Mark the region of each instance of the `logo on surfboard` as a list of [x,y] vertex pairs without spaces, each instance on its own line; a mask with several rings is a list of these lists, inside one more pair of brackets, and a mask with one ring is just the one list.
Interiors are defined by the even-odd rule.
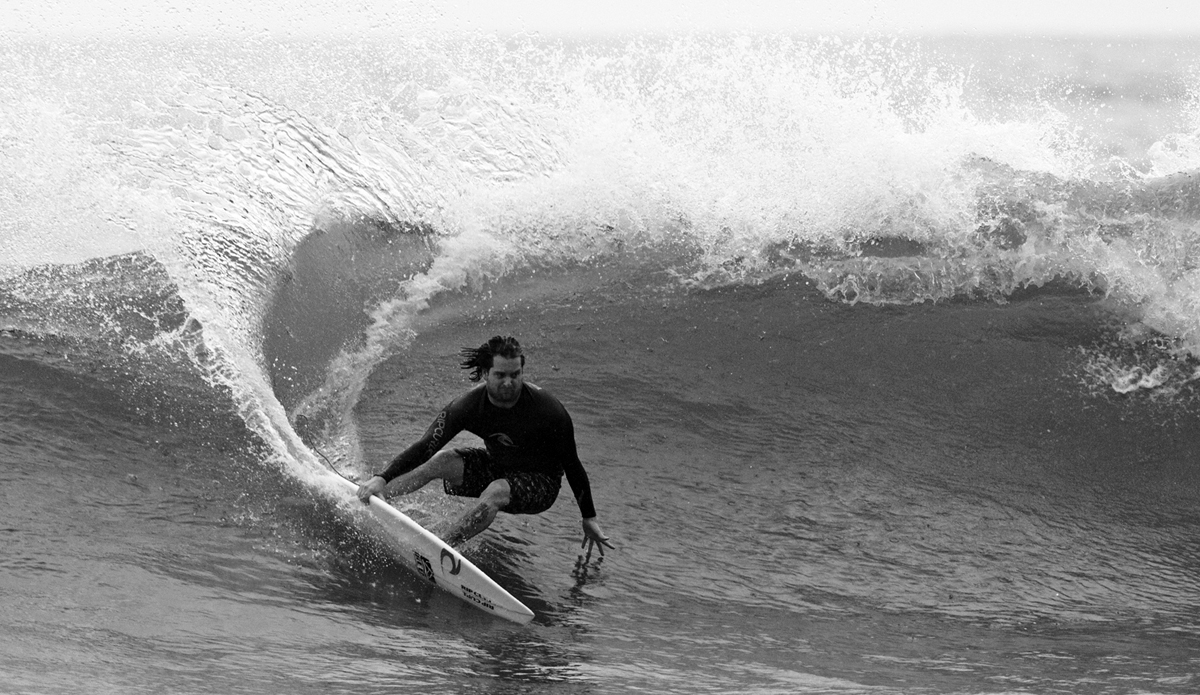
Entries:
[[495,603],[478,592],[465,585],[460,585],[464,597],[484,608],[488,610],[495,611]]
[[449,557],[451,565],[449,574],[454,575],[458,575],[461,570],[461,558],[457,558],[449,549],[442,549],[439,564],[445,572],[444,562]]
[[420,552],[414,551],[414,560],[417,572],[422,576],[426,578],[430,581],[436,584],[436,578],[430,560],[421,554]]

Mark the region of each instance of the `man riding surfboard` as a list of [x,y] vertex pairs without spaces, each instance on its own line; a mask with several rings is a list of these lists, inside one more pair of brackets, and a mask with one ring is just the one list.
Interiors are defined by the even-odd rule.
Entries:
[[[560,402],[548,392],[524,380],[525,357],[516,338],[495,336],[478,348],[464,348],[462,368],[471,370],[470,380],[484,382],[443,407],[423,436],[393,459],[385,469],[359,486],[358,497],[365,501],[390,487],[394,494],[408,494],[436,479],[442,480],[446,494],[478,498],[480,502],[455,521],[445,535],[446,543],[459,545],[488,527],[500,511],[515,514],[538,514],[549,508],[557,497],[564,473],[582,514],[583,544],[590,555],[593,545],[603,551],[613,547],[597,522],[588,477],[578,456],[571,418]],[[483,438],[485,448],[442,448],[462,430]]]

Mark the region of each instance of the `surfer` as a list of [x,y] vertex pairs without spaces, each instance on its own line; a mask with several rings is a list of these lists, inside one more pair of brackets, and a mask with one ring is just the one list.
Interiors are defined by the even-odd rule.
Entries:
[[[463,348],[461,367],[470,370],[469,380],[484,382],[451,402],[437,416],[422,438],[397,455],[384,470],[360,485],[357,496],[365,502],[391,484],[394,494],[408,494],[439,478],[447,494],[477,498],[480,502],[455,521],[443,540],[457,546],[490,526],[499,511],[515,514],[537,514],[546,511],[557,498],[564,472],[582,515],[583,545],[587,550],[613,548],[597,521],[587,475],[577,453],[571,418],[560,402],[548,392],[524,380],[525,357],[516,338],[496,336],[478,348]],[[464,429],[484,440],[485,448],[442,448]]]

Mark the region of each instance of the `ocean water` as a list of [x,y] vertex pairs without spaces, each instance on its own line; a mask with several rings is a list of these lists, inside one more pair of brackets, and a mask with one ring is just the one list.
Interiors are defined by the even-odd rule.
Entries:
[[[21,693],[1194,693],[1200,683],[1200,42],[1183,40],[684,37],[633,36],[599,41],[480,37],[280,41],[267,35],[244,39],[18,39],[0,47],[0,692]],[[553,391],[571,411],[602,523],[617,549],[581,558],[578,512],[567,494],[543,516],[503,516],[464,552],[538,614],[528,627],[503,623],[427,587],[364,533],[359,508],[328,485],[328,464],[354,478],[376,470],[468,385],[455,363],[459,348],[511,333],[527,347],[529,379]],[[392,502],[433,525],[464,504],[431,489]]]

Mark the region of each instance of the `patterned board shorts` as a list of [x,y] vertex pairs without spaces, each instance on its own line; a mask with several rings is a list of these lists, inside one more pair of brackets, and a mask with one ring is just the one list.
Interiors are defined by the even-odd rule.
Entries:
[[510,482],[511,500],[502,511],[512,514],[538,514],[550,508],[558,496],[561,484],[561,477],[556,478],[542,473],[522,471],[507,471],[495,466],[492,458],[484,448],[463,448],[454,450],[464,461],[462,484],[455,486],[444,480],[444,488],[447,494],[468,497],[479,497],[491,482],[502,478]]

